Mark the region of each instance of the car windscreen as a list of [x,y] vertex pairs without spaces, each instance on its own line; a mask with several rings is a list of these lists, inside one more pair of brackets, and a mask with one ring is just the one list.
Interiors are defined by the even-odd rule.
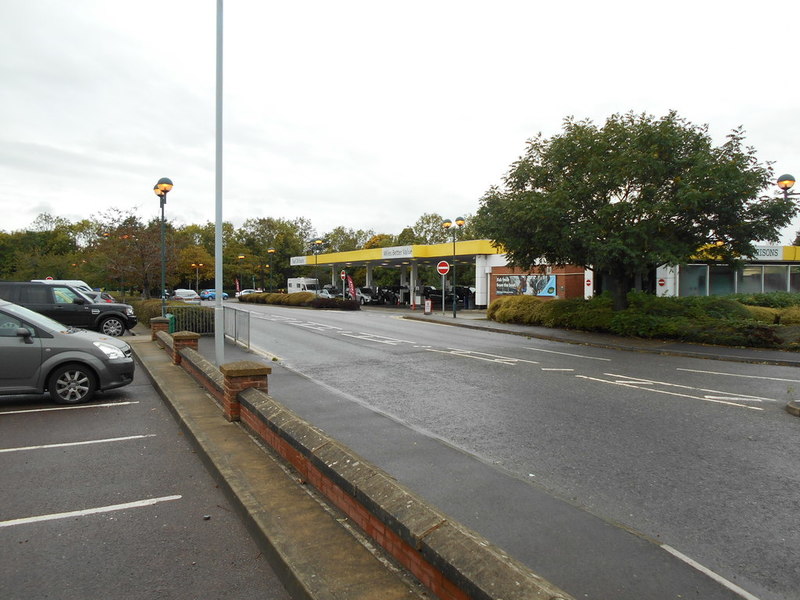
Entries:
[[55,331],[65,332],[68,328],[64,325],[39,313],[18,305],[10,305],[2,307],[5,311],[19,317],[36,326]]

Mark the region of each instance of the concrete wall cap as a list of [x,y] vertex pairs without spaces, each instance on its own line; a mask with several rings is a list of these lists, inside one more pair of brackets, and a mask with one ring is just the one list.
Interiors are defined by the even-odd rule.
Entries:
[[236,361],[238,362],[227,363],[219,367],[220,371],[226,376],[231,377],[239,377],[255,375],[269,375],[272,368],[253,361]]
[[186,331],[182,331],[178,332],[172,333],[173,339],[188,340],[195,340],[200,338],[200,334],[194,332]]

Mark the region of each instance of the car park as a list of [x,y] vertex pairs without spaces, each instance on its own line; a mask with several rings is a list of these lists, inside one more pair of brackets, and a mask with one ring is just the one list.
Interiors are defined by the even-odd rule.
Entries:
[[14,303],[44,315],[64,325],[94,330],[112,336],[121,336],[136,325],[138,321],[132,306],[120,303],[94,302],[79,291],[66,284],[60,284],[32,282],[18,282],[0,281],[0,298]]
[[[199,292],[200,298],[203,300],[216,300],[216,290],[212,289],[204,289]],[[222,291],[222,299],[227,300],[229,296],[226,292]]]
[[195,291],[190,289],[176,289],[170,299],[174,301],[180,301],[191,304],[200,304],[201,298],[199,294]]
[[68,327],[37,312],[4,300],[0,300],[0,395],[40,394],[48,392],[55,403],[73,404],[90,400],[96,392],[121,387],[132,383],[135,366],[130,346],[121,340],[94,332]]

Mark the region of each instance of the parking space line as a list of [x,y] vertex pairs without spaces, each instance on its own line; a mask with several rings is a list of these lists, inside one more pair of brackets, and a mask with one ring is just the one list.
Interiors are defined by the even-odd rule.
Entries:
[[124,402],[115,402],[99,404],[85,404],[73,406],[64,406],[44,408],[6,411],[0,411],[0,416],[5,415],[30,413],[69,410],[114,407],[136,404],[140,401],[126,401]]
[[36,516],[5,521],[0,521],[0,528],[34,523],[53,520],[72,518],[142,507],[151,506],[159,503],[181,499],[182,495],[175,495],[136,501],[127,503],[87,509],[75,511]]
[[42,449],[60,448],[74,446],[97,444],[132,440],[135,439],[141,439],[151,437],[155,437],[156,434],[147,434],[145,435],[138,435],[114,438],[95,440],[44,445],[22,447],[6,448],[0,448],[0,453],[4,453],[22,451]]

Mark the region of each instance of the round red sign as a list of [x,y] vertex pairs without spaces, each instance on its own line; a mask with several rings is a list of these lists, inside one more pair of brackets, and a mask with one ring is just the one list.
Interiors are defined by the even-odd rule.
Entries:
[[587,278],[586,283],[587,286],[591,286],[592,284],[592,280]]
[[346,276],[346,272],[343,270],[340,272],[340,276],[342,280],[345,280]]
[[450,269],[450,264],[446,261],[440,261],[437,265],[437,269],[438,273],[443,275],[448,273]]
[[665,279],[661,278],[658,281],[658,285],[664,287],[666,283]]

